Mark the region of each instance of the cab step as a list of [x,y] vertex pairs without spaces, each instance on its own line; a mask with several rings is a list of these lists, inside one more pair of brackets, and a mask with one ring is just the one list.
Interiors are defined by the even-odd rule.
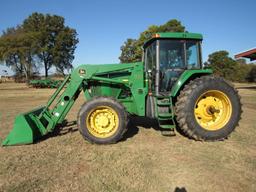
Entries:
[[160,126],[159,124],[160,128],[165,129],[174,129],[175,127],[175,125],[167,124],[160,124]]
[[173,117],[172,113],[160,113],[159,112],[158,117],[163,118],[172,118]]
[[159,127],[161,131],[162,135],[167,136],[174,136],[175,134],[174,130],[176,128],[174,120],[174,111],[173,107],[172,98],[169,96],[156,96],[155,108],[156,110],[156,116],[158,120]]
[[168,102],[158,102],[157,105],[160,106],[170,106],[172,104]]

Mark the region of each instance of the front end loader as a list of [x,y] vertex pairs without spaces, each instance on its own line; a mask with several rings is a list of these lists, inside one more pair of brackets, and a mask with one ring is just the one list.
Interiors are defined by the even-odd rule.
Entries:
[[33,143],[54,130],[57,125],[62,123],[82,90],[86,101],[82,106],[78,114],[77,124],[80,132],[85,139],[91,143],[104,144],[115,143],[120,140],[127,129],[129,115],[145,116],[157,120],[163,135],[174,135],[176,125],[190,138],[197,140],[212,141],[222,140],[228,137],[238,124],[241,114],[241,105],[239,97],[233,86],[222,78],[213,76],[212,70],[203,68],[201,56],[201,49],[202,35],[193,33],[157,33],[148,41],[144,45],[144,54],[142,62],[121,64],[89,65],[82,65],[76,68],[62,83],[50,98],[46,105],[16,117],[13,129],[3,142],[2,146],[28,144]]

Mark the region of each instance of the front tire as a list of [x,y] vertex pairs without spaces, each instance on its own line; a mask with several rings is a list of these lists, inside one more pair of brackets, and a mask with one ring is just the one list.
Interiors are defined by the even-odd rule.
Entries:
[[189,82],[180,93],[180,94],[175,105],[176,118],[180,128],[187,136],[196,140],[213,141],[222,140],[228,137],[238,124],[241,117],[241,107],[240,98],[236,90],[228,83],[222,78],[211,76],[204,76]]
[[78,127],[80,132],[85,139],[92,143],[103,144],[108,144],[115,143],[121,139],[127,128],[128,119],[127,114],[124,108],[120,103],[113,99],[108,97],[97,97],[85,103],[81,108],[78,114]]

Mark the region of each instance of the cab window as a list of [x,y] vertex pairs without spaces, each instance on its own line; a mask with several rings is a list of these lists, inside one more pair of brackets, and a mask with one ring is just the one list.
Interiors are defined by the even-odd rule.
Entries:
[[197,41],[187,41],[186,46],[187,65],[187,68],[190,69],[196,69],[200,68],[200,63],[199,46],[199,42]]
[[146,68],[147,72],[149,70],[153,71],[151,70],[155,69],[156,65],[156,42],[152,43],[149,47],[147,47],[145,55],[145,60]]

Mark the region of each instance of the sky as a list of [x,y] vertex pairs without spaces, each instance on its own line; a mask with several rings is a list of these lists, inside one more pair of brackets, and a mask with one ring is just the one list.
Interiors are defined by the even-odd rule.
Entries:
[[171,19],[176,19],[182,22],[188,32],[202,33],[204,37],[203,46],[203,60],[206,61],[209,54],[215,51],[222,50],[227,50],[232,57],[237,53],[251,48],[256,47],[256,29],[255,20],[256,14],[255,10],[256,6],[256,0],[185,0],[181,1],[165,0],[104,0],[95,0],[91,1],[87,0],[7,0],[1,0],[0,13],[0,32],[4,30],[8,27],[12,27],[19,24],[33,12],[56,14],[64,17],[66,25],[77,30],[79,41],[75,54],[73,65],[77,66],[81,64],[98,64],[119,63],[120,49],[121,46],[127,38],[138,38],[139,34],[151,25],[160,25],[165,23]]

